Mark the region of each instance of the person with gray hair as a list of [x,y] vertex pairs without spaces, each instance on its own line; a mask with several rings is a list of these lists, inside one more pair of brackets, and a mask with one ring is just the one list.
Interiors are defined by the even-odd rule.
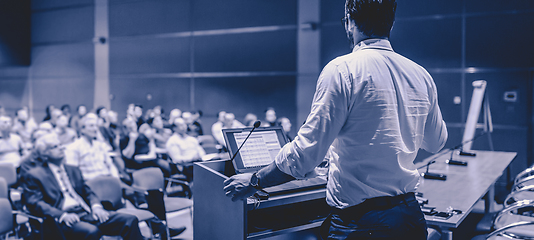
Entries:
[[109,212],[103,208],[101,202],[86,183],[79,168],[64,164],[65,156],[64,148],[55,134],[47,134],[38,139],[34,145],[40,158],[44,161],[42,165],[30,169],[21,180],[24,191],[23,195],[27,207],[31,214],[56,221],[58,228],[50,228],[46,226],[47,230],[56,229],[55,235],[59,236],[63,235],[67,239],[85,239],[98,240],[103,235],[118,235],[125,239],[134,239],[142,240],[143,238],[139,229],[137,216],[114,212]]
[[66,153],[66,164],[72,165],[78,167],[81,171],[85,180],[89,180],[102,175],[112,176],[118,178],[120,177],[119,172],[109,154],[109,146],[105,143],[97,139],[97,136],[99,132],[98,123],[98,117],[93,113],[88,113],[80,122],[80,130],[81,136],[66,148],[65,155]]

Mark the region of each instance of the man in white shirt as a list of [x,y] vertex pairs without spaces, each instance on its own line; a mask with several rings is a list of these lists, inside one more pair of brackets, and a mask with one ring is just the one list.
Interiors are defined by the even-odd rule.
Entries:
[[348,38],[354,43],[352,53],[336,58],[325,66],[318,80],[310,114],[294,140],[283,147],[272,164],[255,173],[235,175],[224,182],[226,195],[234,200],[242,199],[252,195],[259,188],[272,186],[295,179],[314,177],[314,168],[322,162],[329,148],[333,151],[329,166],[326,201],[332,208],[331,215],[324,221],[320,235],[326,239],[359,239],[376,236],[386,239],[426,239],[426,222],[413,193],[420,177],[413,162],[420,148],[433,152],[439,151],[444,145],[448,135],[437,101],[437,91],[434,81],[425,69],[408,59],[394,52],[388,39],[394,21],[396,6],[395,0],[347,0],[343,19]]
[[85,180],[88,181],[100,175],[107,175],[119,178],[119,171],[108,153],[111,149],[107,144],[96,139],[99,132],[98,123],[98,118],[94,113],[90,113],[81,119],[80,124],[80,128],[81,136],[66,148],[66,164],[72,165],[80,168],[81,171]]
[[195,137],[189,136],[187,133],[188,126],[184,119],[180,118],[176,118],[172,126],[174,133],[168,140],[166,144],[166,148],[167,152],[173,163],[177,163],[178,171],[183,172],[188,178],[192,177],[192,162],[201,161],[202,157],[206,155],[205,151],[200,145],[198,141]]

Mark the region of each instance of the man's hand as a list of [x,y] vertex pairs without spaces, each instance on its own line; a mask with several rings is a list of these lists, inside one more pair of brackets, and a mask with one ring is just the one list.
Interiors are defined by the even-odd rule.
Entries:
[[109,218],[109,212],[104,209],[101,207],[93,207],[92,212],[93,210],[93,216],[94,218],[99,220],[100,223],[102,223],[108,220]]
[[257,191],[254,187],[250,186],[250,180],[252,176],[252,173],[247,173],[243,174],[239,174],[235,175],[224,181],[224,186],[223,190],[224,190],[227,197],[231,197],[233,201],[241,200],[253,195]]
[[62,222],[64,222],[68,227],[72,227],[72,225],[80,221],[80,220],[77,214],[73,213],[65,213],[65,214],[61,220],[60,224]]

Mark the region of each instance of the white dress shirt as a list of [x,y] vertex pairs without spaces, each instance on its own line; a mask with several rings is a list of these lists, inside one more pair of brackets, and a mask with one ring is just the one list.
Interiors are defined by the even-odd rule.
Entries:
[[88,181],[98,176],[103,175],[113,176],[119,178],[119,172],[109,154],[110,147],[105,143],[98,140],[93,140],[91,144],[86,137],[82,136],[77,139],[65,149],[66,159],[66,164],[79,167],[83,175],[84,180]]
[[437,100],[437,93],[434,81],[425,69],[408,59],[394,52],[388,40],[382,39],[368,39],[357,44],[352,53],[336,58],[325,66],[318,80],[310,114],[293,141],[285,145],[276,158],[277,167],[282,171],[299,179],[314,176],[314,168],[322,162],[328,149],[332,149],[329,167],[327,190],[327,204],[339,208],[344,208],[358,204],[369,198],[381,196],[391,196],[414,191],[420,177],[413,163],[419,149],[422,148],[430,152],[438,152],[444,145],[448,135]]

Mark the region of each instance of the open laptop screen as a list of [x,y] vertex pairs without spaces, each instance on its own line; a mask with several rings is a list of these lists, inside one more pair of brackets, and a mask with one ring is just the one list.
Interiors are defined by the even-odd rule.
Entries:
[[[280,126],[273,127],[261,127],[255,129],[232,162],[237,173],[252,172],[256,171],[268,165],[273,162],[280,149],[288,142]],[[240,128],[236,129],[223,129],[223,133],[229,153],[230,158],[234,155],[252,129],[253,128]]]

